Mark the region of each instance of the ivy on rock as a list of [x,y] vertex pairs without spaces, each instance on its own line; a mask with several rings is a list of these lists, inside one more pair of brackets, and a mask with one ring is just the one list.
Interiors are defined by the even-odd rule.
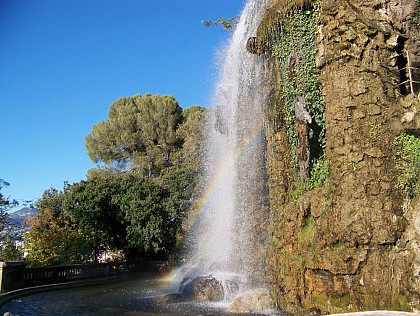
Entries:
[[272,56],[278,60],[280,68],[281,93],[285,110],[285,118],[284,122],[287,128],[290,145],[295,169],[299,171],[302,184],[305,188],[308,181],[311,185],[306,189],[311,189],[316,181],[310,180],[311,171],[320,159],[325,160],[324,154],[325,134],[324,105],[321,86],[318,79],[319,71],[316,67],[315,59],[316,15],[316,5],[309,8],[303,8],[287,13],[278,20],[277,32],[279,33],[276,41],[271,47]]

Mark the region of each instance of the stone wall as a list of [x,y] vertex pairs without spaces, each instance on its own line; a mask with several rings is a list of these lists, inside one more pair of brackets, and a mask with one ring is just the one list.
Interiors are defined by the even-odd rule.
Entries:
[[[270,251],[268,257],[268,266],[272,274],[272,293],[280,308],[292,313],[306,315],[309,310],[317,312],[334,312],[385,309],[414,311],[420,309],[420,206],[418,198],[407,199],[398,186],[398,160],[395,138],[405,131],[418,136],[420,131],[418,87],[414,85],[413,92],[408,84],[400,84],[408,78],[407,66],[418,67],[419,34],[418,17],[419,4],[416,0],[348,1],[324,0],[318,6],[317,55],[316,59],[325,105],[324,113],[326,133],[324,149],[330,165],[329,185],[304,192],[297,197],[294,193],[299,176],[293,163],[290,139],[288,133],[279,61],[268,52],[264,52],[273,75],[274,96],[266,108],[267,166],[271,221]],[[261,47],[272,47],[262,41],[281,41],[281,37],[274,35],[261,40],[253,39]],[[269,21],[279,22],[273,16],[271,9]],[[409,66],[406,58],[407,50],[411,61]],[[416,78],[417,70],[413,69],[412,77]],[[271,24],[270,29],[279,30]]]

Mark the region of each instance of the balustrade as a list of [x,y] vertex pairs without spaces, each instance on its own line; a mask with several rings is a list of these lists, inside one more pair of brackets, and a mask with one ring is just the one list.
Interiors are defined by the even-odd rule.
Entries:
[[[143,261],[138,261],[134,262],[123,262],[99,263],[72,265],[63,266],[41,267],[32,267],[28,268],[23,262],[0,262],[0,291],[3,292],[23,288],[43,285],[63,283],[82,280],[86,280],[101,277],[105,277],[130,272],[134,272],[145,271],[145,266]],[[157,267],[156,263],[151,263],[147,264]]]

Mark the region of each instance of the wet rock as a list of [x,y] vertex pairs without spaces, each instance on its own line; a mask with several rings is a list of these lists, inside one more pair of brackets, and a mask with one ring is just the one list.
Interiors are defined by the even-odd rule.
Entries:
[[253,54],[260,54],[260,47],[259,49],[260,43],[259,45],[257,37],[250,37],[247,42],[246,49],[247,47],[248,52],[252,53]]
[[224,280],[222,283],[224,291],[224,299],[232,299],[239,291],[239,283],[232,280]]
[[176,303],[182,301],[183,299],[182,295],[178,293],[170,293],[172,294],[168,294],[159,299],[158,303]]
[[196,302],[216,302],[221,301],[225,298],[225,293],[223,285],[221,281],[210,275],[208,276],[200,276],[196,277],[191,280],[184,280],[181,284],[180,293],[183,299],[190,300]]
[[237,298],[231,305],[226,312],[233,313],[249,313],[260,312],[270,310],[274,308],[274,304],[268,290],[257,290],[243,295]]

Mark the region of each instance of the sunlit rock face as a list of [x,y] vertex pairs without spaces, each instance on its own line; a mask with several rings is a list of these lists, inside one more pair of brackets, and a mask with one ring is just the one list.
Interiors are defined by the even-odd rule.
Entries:
[[227,312],[232,313],[254,313],[264,311],[269,311],[274,309],[274,303],[268,290],[257,290],[247,293],[246,293],[236,299],[227,310]]
[[[267,114],[266,124],[268,182],[269,186],[272,234],[270,255],[267,261],[273,276],[272,291],[279,307],[296,314],[306,315],[315,308],[323,313],[385,309],[415,311],[420,307],[419,223],[417,219],[420,215],[419,198],[404,193],[398,183],[401,173],[398,167],[398,148],[395,144],[396,137],[405,132],[418,138],[420,131],[418,111],[420,107],[418,84],[410,85],[408,67],[419,68],[419,31],[418,22],[419,2],[414,0],[396,1],[326,1],[318,3],[314,47],[316,54],[314,60],[319,72],[317,78],[321,84],[325,107],[324,114],[326,134],[324,148],[330,167],[329,185],[297,193],[295,184],[300,181],[298,173],[290,164],[294,157],[287,124],[283,85],[294,73],[281,70],[282,61],[274,53],[271,57],[272,72],[276,74],[271,85],[276,88],[274,105]],[[249,41],[249,48],[255,52],[255,47],[270,47],[288,44],[275,34],[270,45],[258,38]],[[278,15],[273,21],[285,35],[288,29]],[[287,1],[273,1],[273,6],[279,7]],[[289,7],[289,14],[294,14],[300,7]],[[413,79],[419,76],[419,70],[413,70],[411,74]],[[299,57],[299,43],[293,53]],[[311,8],[303,7],[303,13]]]

